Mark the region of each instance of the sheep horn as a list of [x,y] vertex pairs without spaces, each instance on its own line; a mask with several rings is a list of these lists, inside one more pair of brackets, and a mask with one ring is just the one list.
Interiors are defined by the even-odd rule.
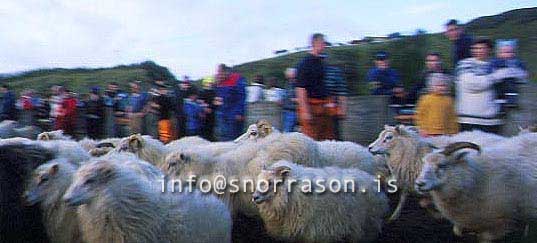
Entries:
[[461,149],[468,148],[473,149],[479,152],[481,152],[481,150],[480,146],[474,143],[468,142],[458,142],[447,145],[441,153],[442,154],[446,156],[448,156]]

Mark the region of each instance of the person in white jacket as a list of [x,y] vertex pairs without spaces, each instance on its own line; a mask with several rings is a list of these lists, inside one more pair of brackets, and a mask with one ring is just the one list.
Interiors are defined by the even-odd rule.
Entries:
[[457,66],[456,71],[456,105],[459,118],[459,123],[462,131],[468,131],[477,129],[491,133],[499,133],[504,122],[500,115],[500,105],[496,101],[497,96],[494,85],[506,77],[515,77],[523,74],[514,69],[499,69],[494,71],[489,60],[489,54],[492,47],[492,43],[489,39],[483,38],[478,38],[473,44],[471,49],[472,53],[472,57],[460,61]]

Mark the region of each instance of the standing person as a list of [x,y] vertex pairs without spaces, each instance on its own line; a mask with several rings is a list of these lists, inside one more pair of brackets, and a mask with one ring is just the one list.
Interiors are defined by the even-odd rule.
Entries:
[[103,98],[99,94],[100,89],[97,87],[93,87],[89,95],[89,98],[86,104],[86,122],[87,134],[90,138],[95,139],[101,139],[103,132],[104,117],[105,111],[105,106]]
[[196,136],[200,135],[202,126],[202,121],[204,114],[203,108],[198,102],[198,90],[194,87],[190,87],[187,93],[187,97],[184,102],[184,109],[186,116],[186,136]]
[[468,58],[472,56],[471,47],[473,42],[473,38],[465,33],[463,27],[459,25],[458,21],[454,19],[450,19],[446,24],[446,30],[445,35],[452,43],[452,47],[451,54],[453,67],[455,68],[460,60]]
[[50,94],[46,93],[41,93],[41,98],[39,103],[36,107],[36,125],[43,130],[47,131],[51,129],[50,109],[51,109],[49,102],[50,100]]
[[468,131],[476,129],[491,133],[499,133],[503,121],[500,116],[500,106],[496,101],[496,92],[493,87],[497,83],[508,74],[508,70],[501,70],[493,71],[489,58],[489,54],[492,47],[492,42],[486,38],[478,38],[472,46],[472,57],[460,61],[456,70],[457,109],[461,131]]
[[61,92],[63,97],[61,101],[60,106],[58,109],[57,120],[55,129],[59,130],[63,130],[65,134],[75,137],[75,133],[77,114],[77,100],[72,92],[63,89]]
[[153,105],[157,112],[158,116],[158,130],[159,140],[164,143],[168,143],[173,140],[173,128],[171,120],[171,114],[174,108],[172,99],[169,94],[168,90],[168,86],[162,82],[156,82],[158,89],[158,95],[154,97],[154,101]]
[[246,87],[247,99],[246,99],[248,103],[253,103],[261,101],[264,99],[264,91],[265,89],[263,76],[259,74],[255,76],[254,81],[252,84]]
[[341,135],[340,124],[341,120],[345,119],[347,107],[347,102],[348,90],[347,85],[340,68],[333,66],[327,66],[325,73],[326,73],[325,82],[326,87],[329,92],[331,100],[332,111],[330,111],[334,125],[334,131],[336,140],[341,140]]
[[367,75],[367,80],[373,88],[372,95],[393,95],[394,88],[401,84],[400,83],[399,75],[396,70],[390,67],[389,56],[387,52],[383,51],[379,51],[375,56],[374,67],[370,69]]
[[29,126],[34,124],[34,111],[37,105],[33,96],[33,91],[31,90],[24,90],[21,94],[19,101],[21,113],[19,118],[21,123],[25,126]]
[[140,86],[138,82],[131,82],[130,84],[131,92],[129,96],[129,100],[127,108],[127,116],[129,119],[129,123],[130,133],[133,134],[139,133],[142,134],[144,130],[143,129],[143,120],[145,115],[145,111],[144,109],[148,101],[149,97],[147,93],[141,91]]
[[49,100],[50,110],[50,117],[52,121],[53,127],[57,127],[57,119],[61,105],[63,99],[65,94],[65,88],[59,85],[55,85],[51,87],[51,91],[52,95],[51,95]]
[[296,111],[297,103],[295,87],[296,83],[296,74],[297,70],[294,68],[287,68],[285,71],[285,76],[287,80],[287,86],[284,92],[283,99],[282,110],[283,108],[282,116],[283,132],[294,132],[297,124],[297,116]]
[[421,73],[418,78],[418,79],[412,88],[409,94],[408,100],[414,104],[418,101],[419,97],[423,94],[427,94],[429,90],[427,90],[430,86],[427,81],[430,80],[430,76],[434,74],[444,74],[446,73],[442,65],[442,59],[439,53],[435,52],[431,52],[426,55],[425,62],[425,69]]
[[12,92],[7,84],[2,84],[0,87],[0,93],[2,96],[2,101],[0,109],[0,120],[16,120],[16,97],[13,91]]
[[428,81],[430,84],[430,88],[428,93],[420,97],[417,107],[416,118],[416,124],[418,127],[421,135],[425,137],[431,136],[435,136],[458,133],[459,127],[453,99],[449,94],[449,80],[447,75],[439,73],[435,73],[430,76]]
[[277,80],[275,77],[271,77],[268,81],[268,85],[267,89],[264,90],[264,96],[265,100],[269,102],[273,102],[279,104],[281,104],[282,100],[282,97],[284,90],[278,87],[277,84]]
[[495,87],[498,97],[498,101],[507,108],[513,108],[518,106],[518,85],[523,84],[527,82],[528,74],[525,65],[516,55],[516,40],[497,40],[497,54],[496,58],[492,59],[491,63],[493,70],[505,69],[508,70],[507,76],[502,79]]
[[216,95],[214,88],[215,84],[214,77],[211,76],[203,79],[202,84],[203,88],[200,94],[199,99],[202,101],[201,104],[204,109],[204,117],[201,130],[201,136],[205,139],[211,141],[215,141],[214,135],[215,119],[215,112],[216,108],[214,104],[215,99]]
[[184,111],[184,99],[186,98],[188,90],[191,86],[187,76],[185,76],[185,80],[181,81],[174,89],[174,95],[173,93],[175,104],[174,104],[176,120],[176,132],[177,138],[181,138],[186,136],[186,115]]
[[299,122],[303,133],[316,140],[336,139],[333,128],[333,123],[331,119],[327,105],[329,104],[329,94],[324,84],[325,72],[325,65],[321,56],[326,45],[324,35],[319,33],[312,35],[311,40],[312,49],[304,59],[298,64],[297,75],[296,93],[298,105]]
[[220,141],[231,141],[239,137],[244,129],[246,106],[246,89],[245,89],[247,82],[245,78],[238,73],[232,73],[230,68],[223,64],[217,66],[217,80],[215,104],[217,107],[217,127]]

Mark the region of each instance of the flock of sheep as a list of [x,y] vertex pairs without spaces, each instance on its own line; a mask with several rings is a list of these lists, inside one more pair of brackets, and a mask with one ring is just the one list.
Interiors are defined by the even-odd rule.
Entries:
[[[37,140],[18,137],[0,140],[0,222],[0,242],[223,242],[240,241],[240,234],[253,230],[255,224],[246,224],[238,218],[246,217],[260,223],[262,232],[272,239],[294,242],[369,242],[377,240],[390,222],[398,221],[408,196],[418,197],[420,206],[433,218],[450,221],[455,235],[474,234],[480,242],[489,242],[503,238],[516,231],[526,236],[532,229],[531,224],[537,217],[537,133],[531,130],[521,132],[518,136],[506,137],[476,131],[441,137],[421,138],[412,126],[387,126],[368,148],[351,142],[315,141],[300,133],[281,133],[264,120],[249,127],[246,133],[232,142],[210,142],[198,137],[187,137],[165,144],[149,136],[136,135],[99,140],[83,139],[77,142],[59,131],[45,132],[37,135]],[[237,192],[225,187],[221,193],[203,193],[198,190],[175,192],[163,190],[163,185],[175,187],[175,181],[189,181],[194,177],[198,187],[202,178],[213,182],[218,178],[275,182],[267,184],[269,191],[239,183]],[[305,193],[299,190],[285,190],[293,186],[292,181],[320,178],[353,179],[361,190],[353,193]],[[399,191],[396,199],[385,189],[394,181]]]

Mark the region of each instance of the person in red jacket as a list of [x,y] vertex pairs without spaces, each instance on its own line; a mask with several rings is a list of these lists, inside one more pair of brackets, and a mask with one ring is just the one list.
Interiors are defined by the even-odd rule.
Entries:
[[77,101],[73,94],[71,92],[67,91],[62,99],[61,104],[58,110],[58,114],[57,118],[56,129],[64,130],[64,133],[69,135],[74,136],[76,123],[76,119]]

